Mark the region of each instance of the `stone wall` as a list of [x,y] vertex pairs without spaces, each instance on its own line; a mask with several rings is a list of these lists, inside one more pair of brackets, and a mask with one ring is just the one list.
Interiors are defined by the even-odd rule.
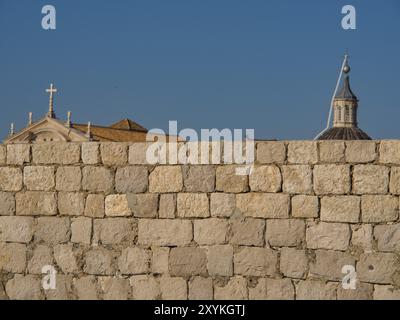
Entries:
[[[400,235],[399,210],[400,180],[400,141],[330,142],[291,141],[287,142],[257,142],[256,147],[256,164],[250,176],[236,175],[234,165],[146,165],[144,156],[145,144],[108,143],[12,145],[0,146],[0,299],[400,299]],[[44,290],[41,284],[42,268],[51,264],[57,271],[56,290]],[[357,277],[356,290],[342,288],[342,268],[346,265],[355,266]]]

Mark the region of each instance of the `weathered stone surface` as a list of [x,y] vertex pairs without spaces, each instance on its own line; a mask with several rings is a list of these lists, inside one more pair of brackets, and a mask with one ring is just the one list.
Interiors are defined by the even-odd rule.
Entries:
[[314,196],[304,195],[297,195],[293,197],[292,196],[291,207],[291,212],[293,217],[298,218],[314,218],[318,217],[319,209],[319,202],[318,197]]
[[106,216],[114,217],[123,216],[131,216],[132,214],[131,206],[129,204],[127,195],[123,194],[119,195],[112,194],[114,195],[110,195],[106,196],[105,201],[105,212]]
[[99,277],[98,282],[103,293],[103,300],[127,300],[129,296],[130,292],[130,284],[129,279],[120,278],[112,277]]
[[212,280],[211,278],[195,277],[188,283],[189,285],[189,294],[188,299],[191,300],[212,300],[213,298],[213,287]]
[[351,226],[352,232],[351,244],[356,247],[360,248],[365,252],[371,252],[373,249],[373,242],[372,225],[366,224],[362,225],[353,225]]
[[213,192],[215,188],[215,167],[211,166],[199,165],[193,166],[183,166],[183,172],[184,184],[186,192]]
[[128,166],[126,167],[118,168],[116,172],[115,181],[115,188],[118,193],[141,193],[146,191],[148,187],[148,169],[143,166]]
[[158,192],[162,193],[171,192],[180,192],[183,187],[183,180],[182,171],[180,166],[158,166],[150,173],[149,180],[149,192]]
[[16,274],[13,279],[9,280],[6,285],[6,292],[10,299],[15,300],[41,300],[44,298],[43,294],[41,290],[41,286],[40,277],[33,275],[28,275],[24,276],[19,274]]
[[176,213],[176,207],[177,199],[176,194],[162,194],[160,195],[159,206],[159,218],[174,218]]
[[17,168],[7,167],[0,167],[0,191],[18,191],[22,189],[22,174],[21,169]]
[[247,276],[258,276],[275,275],[277,272],[277,252],[271,249],[263,248],[244,247],[238,252],[234,254],[234,273]]
[[379,225],[375,226],[374,231],[374,235],[377,240],[378,244],[378,251],[385,251],[394,252],[392,251],[400,252],[400,224],[395,224],[393,225]]
[[0,165],[6,164],[6,146],[4,145],[0,145]]
[[178,277],[170,277],[164,276],[160,278],[161,299],[166,300],[186,300],[187,298],[187,285],[186,281],[182,278]]
[[123,143],[108,142],[106,143],[102,142],[100,146],[100,150],[102,162],[104,165],[111,166],[123,165],[127,163],[128,159],[127,148],[127,144]]
[[314,249],[346,250],[348,248],[350,239],[350,228],[348,224],[336,223],[329,223],[321,222],[317,224],[315,223],[310,223],[306,231],[306,236],[307,248]]
[[368,253],[366,254],[362,254],[358,263],[357,264],[357,273],[358,277],[361,281],[373,283],[384,284],[394,284],[394,274],[400,270],[400,264],[398,259],[395,254],[391,253]]
[[374,285],[373,299],[376,300],[400,300],[400,290],[393,287],[394,286],[388,285]]
[[230,217],[235,211],[236,205],[235,198],[235,194],[221,193],[212,193],[210,196],[210,208],[211,216],[214,217]]
[[70,222],[69,218],[49,217],[37,217],[37,223],[35,232],[34,236],[36,241],[43,242],[51,244],[65,243],[69,241],[70,237]]
[[56,190],[61,191],[71,192],[76,191],[80,191],[81,187],[81,184],[82,176],[80,167],[68,166],[63,166],[65,167],[60,167],[57,169],[56,176]]
[[394,221],[398,218],[398,203],[399,201],[397,197],[389,195],[363,195],[361,198],[362,222],[367,223],[374,223]]
[[244,300],[248,299],[247,281],[244,277],[236,276],[231,278],[225,286],[220,286],[216,285],[214,288],[214,300]]
[[56,194],[51,192],[26,191],[28,192],[16,193],[16,215],[33,215],[35,216],[40,215],[57,215],[57,203]]
[[233,275],[233,247],[229,245],[216,245],[207,247],[207,267],[208,273],[212,276],[228,276],[228,277]]
[[127,218],[108,218],[104,219],[94,219],[93,236],[93,243],[100,243],[104,245],[125,243],[129,244],[133,242],[137,233],[137,224],[135,220]]
[[82,172],[83,176],[82,181],[82,186],[84,190],[91,192],[103,192],[107,194],[112,193],[114,185],[113,184],[114,177],[113,172],[109,169],[102,167],[93,167],[89,166],[83,168]]
[[283,163],[286,158],[286,149],[283,141],[266,141],[264,142],[256,142],[256,158],[259,163],[267,163],[265,164],[274,163]]
[[398,195],[400,194],[400,167],[391,167],[390,177],[390,181],[389,188],[390,193]]
[[236,169],[239,166],[231,165],[226,165],[224,166],[218,166],[216,170],[216,191],[220,191],[228,193],[236,193],[245,192],[249,190],[248,181],[248,176],[244,175],[236,175]]
[[59,213],[62,215],[77,216],[83,215],[85,206],[85,202],[84,195],[83,193],[75,192],[59,192],[58,195],[58,207]]
[[297,194],[304,193],[308,194],[312,192],[312,171],[310,166],[306,165],[286,165],[282,167],[283,183],[283,192],[288,193]]
[[145,275],[135,275],[130,278],[130,284],[132,288],[132,298],[135,300],[155,300],[159,299],[161,294],[159,282],[153,276]]
[[42,245],[38,245],[33,251],[33,255],[28,264],[27,269],[30,274],[42,274],[42,270],[44,266],[49,265],[53,265],[53,261],[52,250],[49,246]]
[[118,259],[118,268],[122,274],[144,274],[148,272],[150,267],[150,262],[151,256],[149,251],[147,250],[136,247],[130,247],[123,249],[121,255]]
[[348,265],[355,267],[355,259],[349,254],[344,252],[327,250],[315,250],[315,261],[310,263],[310,275],[315,278],[321,278],[325,280],[340,281],[343,279],[344,275],[342,271],[343,266]]
[[15,213],[15,199],[13,194],[11,193],[4,192],[0,192],[0,216],[7,215],[14,215]]
[[384,166],[374,165],[355,165],[353,171],[353,192],[357,194],[383,194],[387,193],[388,189],[389,181],[389,168]]
[[5,216],[4,216],[0,216],[0,242],[6,242],[29,243],[33,237],[34,229],[34,219],[30,217]]
[[82,162],[85,164],[94,165],[92,164],[97,164],[100,162],[99,151],[99,143],[93,142],[83,142],[82,145],[81,149],[82,153]]
[[80,218],[73,219],[71,225],[71,231],[72,233],[71,238],[71,242],[76,243],[89,245],[91,243],[92,229],[92,220],[91,218],[83,217],[78,217]]
[[170,252],[169,261],[169,272],[171,276],[182,276],[203,275],[207,275],[207,267],[206,269],[207,262],[206,253],[204,249],[199,248],[185,247],[180,248],[172,248]]
[[210,217],[209,208],[209,200],[207,194],[201,193],[179,193],[177,197],[177,213],[178,217],[184,218],[203,217]]
[[236,206],[238,210],[243,213],[245,217],[266,218],[287,218],[289,215],[289,209],[290,199],[289,195],[285,194],[261,193],[247,193],[243,194],[236,194]]
[[145,245],[170,246],[181,246],[189,244],[192,240],[193,236],[192,231],[192,225],[191,221],[185,220],[144,219],[140,219],[138,228],[139,232],[138,237],[138,243]]
[[330,194],[345,194],[350,192],[350,169],[349,165],[315,165],[313,173],[314,189],[315,193],[319,195]]
[[374,141],[363,140],[346,141],[346,150],[345,154],[346,158],[346,162],[355,163],[364,163],[373,162],[376,157],[376,146]]
[[400,141],[395,140],[397,141],[385,140],[387,141],[381,141],[380,143],[380,147],[379,151],[380,153],[379,162],[383,163],[387,163],[400,164]]
[[105,213],[105,197],[101,194],[89,194],[86,199],[84,215],[89,217],[96,218],[100,218],[104,217]]
[[[265,300],[267,299],[266,294],[266,278],[259,278],[255,281],[254,283],[253,281],[251,286],[248,286],[248,292],[249,300]],[[255,282],[256,282],[255,287],[254,284]]]
[[211,218],[209,219],[194,220],[194,240],[200,245],[207,245],[222,244],[226,243],[228,236],[228,221],[224,219]]
[[360,216],[360,206],[361,198],[357,196],[324,196],[321,200],[321,221],[338,222],[345,222],[354,223],[359,222]]
[[230,243],[237,245],[262,246],[264,245],[264,239],[265,221],[261,219],[254,219],[248,218],[244,220],[238,219],[234,219],[230,221]]
[[336,283],[325,283],[321,281],[313,280],[307,280],[305,281],[301,281],[297,284],[296,293],[296,299],[299,300],[336,300]]
[[109,250],[100,247],[98,248],[92,249],[85,254],[85,259],[84,272],[88,274],[95,275],[113,275],[115,271],[113,265],[113,261],[115,254]]
[[25,163],[29,163],[30,159],[30,145],[28,144],[7,144],[7,164],[12,165],[22,165]]
[[147,218],[156,217],[158,208],[158,194],[127,194],[128,204],[130,209],[135,217]]
[[305,238],[305,221],[298,219],[268,219],[266,226],[266,232],[265,236],[266,238],[266,242],[271,246],[286,247],[297,246],[304,242]]
[[24,244],[14,243],[0,243],[0,273],[9,273],[7,272],[16,273],[24,273],[26,266],[26,247]]
[[286,277],[303,279],[306,277],[308,270],[308,259],[305,250],[301,250],[294,248],[282,248],[280,252],[280,270]]
[[321,162],[332,163],[337,163],[344,162],[345,160],[345,143],[342,141],[320,141],[319,144],[319,154],[320,160]]
[[69,273],[77,273],[80,271],[75,254],[73,248],[74,247],[70,244],[66,244],[62,245],[58,245],[54,247],[54,256],[55,260],[62,271],[62,272],[66,274]]
[[24,184],[28,190],[39,191],[49,191],[53,189],[55,185],[55,180],[54,167],[48,166],[50,167],[44,166],[26,166],[24,169]]
[[274,192],[279,192],[281,189],[282,179],[279,167],[272,165],[268,166],[255,166],[253,170],[249,176],[249,183],[251,191]]
[[373,293],[374,289],[372,284],[364,283],[357,281],[356,284],[356,289],[344,289],[341,282],[339,286],[338,285],[337,294],[337,299],[340,300],[372,300]]
[[72,283],[73,279],[72,275],[67,275],[57,274],[56,277],[56,288],[53,290],[45,290],[46,301],[47,300],[73,300],[74,296],[72,288]]
[[132,164],[148,164],[150,163],[146,160],[146,156],[147,148],[152,144],[150,143],[135,143],[129,146],[129,163]]
[[153,247],[151,248],[152,252],[152,258],[151,269],[152,273],[157,274],[167,274],[169,270],[168,271],[169,265],[169,253],[170,249],[167,247]]
[[269,300],[294,300],[295,296],[295,291],[294,286],[291,280],[286,278],[284,279],[268,279],[267,277],[266,282],[266,299]]
[[36,164],[70,164],[79,163],[80,159],[80,146],[81,145],[69,142],[65,143],[56,142],[52,143],[40,143],[32,145],[32,162]]
[[288,145],[288,162],[296,164],[313,164],[317,163],[318,159],[317,142],[313,141],[291,141]]
[[76,290],[77,296],[79,300],[96,300],[98,299],[97,288],[97,282],[95,277],[93,276],[82,276],[84,277],[74,279],[73,282],[74,286]]

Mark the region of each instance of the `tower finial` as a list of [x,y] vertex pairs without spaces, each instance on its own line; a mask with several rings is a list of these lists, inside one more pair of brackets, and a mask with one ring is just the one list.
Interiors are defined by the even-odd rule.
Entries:
[[87,125],[87,131],[86,135],[89,141],[93,140],[92,139],[91,130],[91,122],[89,121]]
[[49,109],[47,115],[48,117],[52,118],[56,118],[56,116],[54,112],[54,103],[53,105],[54,100],[53,93],[56,93],[57,91],[57,89],[53,86],[52,82],[49,89],[46,89],[46,93],[47,91],[50,95],[49,96]]
[[67,119],[66,126],[70,128],[71,126],[71,111],[68,111],[67,114]]
[[28,115],[28,124],[29,126],[32,125],[33,122],[32,117],[32,112],[29,112]]
[[11,123],[10,128],[10,136],[13,136],[14,134],[14,123]]

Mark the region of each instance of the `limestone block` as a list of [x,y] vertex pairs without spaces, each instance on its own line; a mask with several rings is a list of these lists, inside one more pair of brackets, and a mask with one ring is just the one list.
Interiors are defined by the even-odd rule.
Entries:
[[342,141],[334,141],[328,140],[330,141],[320,141],[319,144],[319,154],[320,160],[321,162],[332,163],[341,163],[345,161],[345,143]]
[[95,275],[113,275],[115,271],[113,264],[113,260],[115,255],[112,251],[99,247],[98,248],[92,249],[85,254],[85,259],[84,272],[88,274]]
[[119,195],[113,194],[114,195],[110,195],[106,196],[105,201],[105,212],[106,216],[114,217],[123,216],[131,216],[132,212],[131,208],[129,204],[127,195],[123,194]]
[[200,245],[207,245],[222,244],[226,243],[228,235],[228,221],[224,219],[212,218],[208,219],[194,220],[194,240]]
[[251,191],[274,192],[279,192],[281,189],[282,179],[279,167],[272,165],[268,166],[255,166],[254,169],[249,176],[249,183]]
[[314,190],[317,195],[332,194],[345,194],[350,192],[350,169],[349,165],[315,165],[313,172]]
[[368,224],[364,224],[362,225],[353,225],[351,226],[352,232],[351,244],[356,247],[360,248],[365,252],[371,252],[373,249],[373,242],[372,225]]
[[326,283],[321,281],[315,280],[307,280],[305,281],[301,281],[297,284],[296,293],[296,299],[299,300],[336,300],[336,283]]
[[84,215],[89,217],[96,218],[100,218],[104,217],[105,213],[105,197],[101,194],[89,194],[86,199]]
[[27,268],[29,274],[42,274],[42,268],[47,265],[53,265],[53,261],[52,250],[49,246],[43,245],[39,245],[34,249],[32,258],[29,260]]
[[295,291],[294,286],[291,280],[287,278],[283,279],[271,279],[267,278],[266,281],[266,299],[269,300],[294,300],[295,296]]
[[285,194],[263,193],[247,193],[243,194],[236,194],[236,205],[237,209],[247,217],[262,218],[289,218],[289,209],[290,199],[289,195]]
[[84,193],[76,192],[59,192],[58,195],[58,208],[60,215],[78,216],[83,215],[84,211],[85,205]]
[[208,273],[212,276],[220,276],[229,277],[233,275],[233,247],[230,245],[216,245],[207,247],[207,267]]
[[17,168],[5,167],[0,167],[0,191],[20,191],[22,188],[22,174],[21,169]]
[[246,276],[257,276],[276,275],[277,271],[277,252],[271,249],[266,248],[244,247],[239,251],[234,254],[234,273]]
[[238,219],[234,219],[230,221],[230,244],[240,245],[259,246],[264,246],[264,239],[265,221],[262,219],[254,219],[248,218],[244,220]]
[[130,294],[130,284],[129,279],[120,278],[112,277],[99,277],[98,282],[103,293],[103,300],[127,300]]
[[307,276],[308,268],[308,259],[305,250],[301,250],[294,248],[282,248],[280,252],[280,271],[287,277],[294,278],[303,279]]
[[58,245],[54,247],[54,257],[57,264],[59,266],[63,273],[67,274],[68,273],[78,273],[80,270],[75,253],[74,252],[72,244],[65,244],[61,245]]
[[298,194],[302,193],[309,194],[312,192],[312,171],[310,166],[306,165],[286,165],[282,167],[283,181],[283,191],[286,193]]
[[104,165],[111,166],[118,166],[126,164],[128,160],[127,148],[128,148],[127,144],[123,143],[109,142],[104,142],[100,144],[100,151],[102,162]]
[[14,215],[15,213],[15,199],[13,194],[12,193],[4,192],[0,192],[0,216],[9,215]]
[[389,195],[364,195],[361,197],[361,201],[362,221],[365,223],[374,223],[394,221],[398,219],[398,204],[399,200],[397,197]]
[[400,290],[390,285],[374,285],[373,299],[376,300],[400,300]]
[[210,217],[209,208],[209,200],[206,193],[179,193],[177,197],[177,216],[182,218],[205,217]]
[[4,243],[0,242],[0,273],[4,274],[5,273],[24,273],[26,266],[26,258],[27,250],[25,244],[13,243]]
[[189,282],[189,297],[188,295],[189,300],[212,300],[213,298],[213,285],[212,280],[211,278],[195,277],[190,281]]
[[130,278],[130,284],[132,288],[132,298],[135,300],[155,300],[159,299],[161,293],[159,284],[156,278],[152,276],[146,275],[135,275]]
[[161,193],[176,192],[180,192],[183,187],[183,180],[182,171],[180,166],[158,166],[150,173],[149,180],[149,192]]
[[137,223],[135,220],[127,218],[107,218],[105,219],[95,219],[94,221],[93,234],[93,243],[100,243],[105,245],[112,244],[119,244],[124,243],[129,244],[133,243],[134,239],[137,234]]
[[337,291],[337,299],[340,300],[372,300],[373,293],[374,289],[372,284],[364,283],[357,281],[356,284],[356,288],[354,289],[345,289],[342,287],[342,283],[339,284]]
[[180,247],[176,248],[172,248],[170,252],[169,259],[169,272],[171,276],[183,276],[181,277],[196,275],[207,275],[207,259],[205,250],[201,248],[187,247]]
[[317,142],[313,141],[291,141],[288,145],[288,162],[295,164],[313,164],[317,163],[318,159]]
[[159,218],[168,218],[172,219],[175,218],[176,212],[177,201],[177,197],[176,194],[162,194],[160,195],[159,206]]
[[343,252],[339,251],[327,250],[315,250],[315,261],[310,263],[310,275],[315,278],[321,278],[325,280],[342,281],[344,274],[342,273],[342,269],[345,265],[349,265],[355,267],[355,260],[350,254]]
[[71,242],[74,243],[84,244],[88,245],[91,243],[92,229],[92,219],[87,217],[80,217],[72,220],[71,227]]
[[24,184],[28,190],[39,191],[49,191],[53,189],[55,185],[55,180],[54,167],[48,166],[50,167],[42,166],[26,166],[24,169]]
[[99,143],[95,142],[83,142],[82,145],[81,149],[82,155],[82,161],[84,164],[91,165],[97,164],[100,162],[99,149]]
[[152,252],[152,258],[151,269],[152,273],[157,274],[166,274],[170,271],[168,270],[169,262],[169,253],[170,249],[167,247],[153,247],[151,248]]
[[25,275],[16,274],[12,279],[7,282],[6,286],[6,290],[7,294],[11,300],[43,300],[44,296],[41,290],[41,282],[39,277],[34,275],[29,275],[23,276]]
[[32,145],[32,162],[35,164],[72,164],[79,163],[80,159],[80,145],[76,143],[67,142],[65,143],[56,142],[52,143],[41,143]]
[[355,165],[353,171],[353,192],[357,194],[386,194],[388,190],[389,180],[389,168],[384,166],[374,165]]
[[135,217],[150,218],[157,216],[158,204],[158,194],[127,194],[128,204],[130,209]]
[[373,162],[376,157],[376,146],[374,141],[362,140],[355,140],[353,141],[346,141],[346,150],[345,154],[346,156],[346,162],[355,163],[364,163]]
[[305,238],[305,221],[298,219],[268,219],[266,226],[266,241],[270,246],[285,247],[297,246],[304,242]]
[[380,152],[379,162],[383,163],[400,164],[400,141],[396,140],[388,140],[384,141],[381,141],[380,144],[379,152]]
[[132,164],[149,164],[149,163],[146,158],[146,156],[147,148],[152,144],[150,143],[140,143],[138,142],[131,145],[130,144],[129,151],[129,163]]
[[139,244],[147,245],[168,246],[183,246],[188,244],[192,241],[193,237],[192,228],[192,222],[188,220],[176,220],[154,219],[140,219],[138,227],[138,240]]
[[184,184],[186,192],[213,192],[215,189],[215,167],[211,166],[201,165],[196,165],[192,166],[183,166],[183,172]]
[[114,177],[113,172],[109,169],[102,167],[95,167],[89,166],[83,168],[82,172],[83,176],[82,181],[82,186],[84,190],[91,192],[103,192],[107,194],[112,193],[114,186]]
[[121,273],[125,275],[126,274],[144,274],[149,271],[150,263],[151,256],[149,251],[147,250],[136,247],[129,247],[124,249],[123,248],[121,255],[118,259],[118,267]]
[[187,290],[187,285],[186,280],[180,277],[172,277],[164,276],[160,278],[161,299],[166,300],[186,300],[188,295]]
[[84,276],[82,277],[73,279],[73,284],[76,290],[77,298],[80,300],[98,300],[97,286],[97,282],[95,277],[93,276]]
[[80,167],[68,166],[58,167],[56,174],[56,190],[59,191],[64,191],[69,192],[80,191],[81,187],[81,184],[82,176]]
[[296,218],[314,218],[318,217],[319,211],[319,204],[318,197],[314,196],[304,195],[297,195],[293,197],[292,196],[291,204],[292,216]]
[[336,223],[329,223],[321,222],[317,224],[311,222],[306,230],[306,236],[307,248],[314,249],[344,250],[348,249],[350,238],[350,228],[348,224]]
[[247,282],[245,278],[240,276],[236,276],[229,279],[228,283],[224,286],[219,286],[217,284],[214,288],[214,300],[247,300],[248,298]]
[[51,290],[45,290],[46,301],[47,300],[73,300],[74,296],[72,287],[73,279],[72,275],[68,275],[58,274],[56,276],[56,287],[54,290],[50,289]]
[[236,205],[235,198],[235,194],[223,193],[212,193],[210,196],[210,208],[211,216],[214,217],[230,217],[235,211]]
[[54,244],[65,243],[70,240],[70,222],[69,218],[49,217],[37,217],[37,223],[35,233],[35,240],[40,242],[44,242],[50,244]]
[[357,269],[356,269],[358,277],[362,281],[371,283],[384,284],[394,284],[394,276],[396,272],[398,273],[400,269],[400,264],[398,259],[395,254],[391,253],[382,253],[370,253],[362,254],[358,263],[357,264]]
[[115,184],[116,192],[121,193],[141,193],[146,191],[148,187],[148,169],[143,166],[128,166],[126,167],[118,168],[116,172],[115,180]]
[[0,145],[0,165],[2,165],[6,164],[7,159],[6,152],[6,146],[4,145]]
[[258,163],[267,163],[265,164],[274,163],[283,163],[286,158],[286,149],[283,141],[265,141],[261,142],[256,142],[256,158]]
[[324,196],[321,200],[321,221],[338,222],[344,222],[355,223],[359,222],[361,209],[360,208],[361,198],[357,196]]
[[216,191],[220,191],[228,193],[236,193],[245,192],[249,190],[248,181],[248,176],[244,175],[236,175],[236,169],[239,166],[231,165],[225,165],[223,166],[218,166],[216,170]]
[[6,216],[0,216],[0,242],[7,242],[28,243],[31,241],[34,233],[34,219],[30,217]]
[[35,216],[40,215],[57,215],[57,201],[56,194],[52,192],[26,191],[28,192],[16,193],[16,215],[31,215]]
[[399,223],[391,225],[379,225],[375,226],[374,231],[374,236],[378,243],[378,251],[396,252],[400,252],[400,224]]
[[25,163],[29,163],[30,161],[30,145],[28,144],[9,144],[5,147],[7,147],[7,164],[12,165],[22,165]]

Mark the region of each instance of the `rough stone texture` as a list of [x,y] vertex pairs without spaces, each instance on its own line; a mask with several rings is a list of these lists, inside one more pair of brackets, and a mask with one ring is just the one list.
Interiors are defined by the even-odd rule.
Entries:
[[178,217],[184,218],[203,217],[210,217],[209,208],[209,200],[207,194],[199,193],[179,193],[177,197],[177,213]]
[[400,290],[393,287],[394,286],[388,285],[374,285],[373,299],[376,300],[400,300]]
[[20,169],[19,168],[5,167],[0,167],[0,191],[18,191],[22,189],[22,173]]
[[105,199],[105,212],[106,216],[114,217],[123,216],[131,216],[132,214],[131,206],[129,204],[127,195],[108,195]]
[[266,279],[266,299],[269,300],[294,300],[295,294],[295,290],[291,280],[286,278],[287,279]]
[[253,170],[249,176],[249,183],[251,191],[273,192],[277,192],[281,190],[282,179],[279,167],[275,166],[256,166]]
[[6,153],[6,146],[2,145],[0,145],[0,165],[2,165],[6,164],[6,159],[7,161],[6,156],[7,156]]
[[313,280],[307,280],[305,281],[301,281],[297,284],[296,293],[296,299],[301,300],[336,300],[336,283],[325,283],[321,281]]
[[182,278],[178,277],[162,277],[160,278],[160,282],[161,298],[164,300],[186,300],[187,298],[187,285],[186,281]]
[[162,193],[173,192],[180,192],[183,187],[183,181],[182,170],[180,166],[159,166],[154,169],[150,174],[149,179],[149,192],[158,192]]
[[15,199],[13,194],[11,193],[4,192],[0,192],[0,216],[9,215],[14,215],[15,213]]
[[149,271],[150,263],[150,251],[146,250],[135,247],[128,247],[122,251],[121,255],[118,260],[118,265],[119,269],[122,274],[144,274]]
[[91,165],[97,164],[100,162],[99,151],[99,144],[96,142],[84,142],[86,143],[82,143],[81,152],[82,150],[82,161],[84,164]]
[[189,294],[188,296],[189,300],[212,300],[213,298],[213,287],[212,280],[211,278],[195,277],[190,281],[189,282]]
[[224,166],[220,166],[216,168],[216,191],[219,191],[229,193],[236,193],[245,192],[249,190],[248,181],[248,177],[244,175],[236,175],[236,169],[239,166],[229,165]]
[[398,195],[400,194],[400,167],[391,167],[390,177],[390,181],[389,188],[390,193]]
[[146,153],[148,146],[152,144],[150,143],[136,143],[129,146],[129,163],[132,164],[149,164],[147,160],[146,159]]
[[175,276],[181,276],[202,275],[206,275],[207,271],[206,267],[207,263],[206,253],[204,249],[198,248],[185,247],[183,248],[172,248],[170,252],[169,259],[169,271],[170,275]]
[[254,219],[248,218],[244,220],[238,219],[233,219],[230,223],[230,243],[237,245],[262,246],[263,246],[264,242],[265,221],[261,219]]
[[360,216],[360,205],[361,199],[357,196],[334,196],[330,197],[325,195],[321,200],[321,221],[338,222],[344,222],[355,223],[359,222]]
[[376,223],[394,221],[398,218],[398,208],[399,200],[397,197],[388,195],[363,195],[361,198],[362,222],[367,223]]
[[380,147],[379,151],[380,153],[379,162],[383,163],[392,164],[400,164],[400,141],[392,141],[389,140],[385,141],[381,141],[380,143]]
[[340,163],[345,161],[345,143],[342,141],[320,141],[319,144],[319,157],[321,162],[332,163]]
[[128,159],[127,148],[127,144],[121,143],[109,142],[111,143],[102,143],[100,146],[100,151],[102,162],[104,165],[111,166],[123,165],[127,163]]
[[232,216],[235,211],[236,206],[235,199],[235,194],[223,193],[212,193],[210,197],[210,208],[211,216],[216,217],[228,217]]
[[384,166],[374,165],[356,165],[353,170],[353,193],[360,194],[383,194],[387,193],[388,189],[389,181],[389,168]]
[[89,194],[86,199],[84,214],[86,216],[94,218],[100,218],[104,217],[105,213],[105,197],[101,194]]
[[158,208],[158,194],[131,194],[127,196],[129,208],[135,217],[148,218],[156,217]]
[[212,276],[223,276],[228,277],[233,275],[233,247],[229,245],[217,245],[215,246],[211,246],[207,247],[207,267],[208,273]]
[[73,283],[77,293],[77,296],[79,300],[96,300],[98,299],[97,286],[97,282],[95,277],[93,276],[85,276],[80,278],[74,279]]
[[42,274],[42,268],[47,265],[53,265],[53,261],[52,250],[49,246],[43,245],[39,245],[33,250],[33,255],[28,264],[27,269],[30,274]]
[[62,272],[66,274],[69,273],[78,273],[80,269],[78,265],[76,257],[72,245],[58,245],[54,247],[54,256],[55,260],[62,271]]
[[176,214],[176,207],[177,199],[176,194],[162,194],[160,195],[159,204],[159,218],[174,218]]
[[130,284],[132,288],[132,298],[135,300],[155,300],[159,299],[160,295],[161,295],[160,286],[158,282],[154,277],[146,275],[137,275],[130,278]]
[[6,285],[6,292],[10,299],[15,300],[42,300],[44,297],[43,293],[41,289],[41,285],[40,278],[36,276],[32,275],[27,275],[25,276],[17,274],[14,278],[8,281]]
[[330,194],[345,194],[350,192],[351,183],[350,178],[350,167],[347,165],[316,165],[313,170],[314,184],[314,189],[315,193],[319,195]]
[[54,143],[44,143],[32,144],[32,163],[37,164],[72,164],[80,162],[80,145],[73,143],[60,143],[56,142]]
[[340,223],[330,223],[320,222],[319,224],[313,223],[309,225],[306,231],[306,236],[307,248],[314,249],[346,250],[348,248],[350,239],[350,229],[349,225]]
[[298,219],[268,219],[266,226],[266,234],[265,232],[266,242],[271,246],[286,247],[297,246],[304,242],[305,238],[305,221]]
[[374,141],[361,141],[363,140],[358,141],[346,141],[346,150],[345,152],[346,162],[353,163],[366,163],[374,161],[376,157],[376,146]]
[[356,284],[356,289],[346,289],[342,288],[341,283],[338,287],[337,292],[337,299],[340,300],[372,300],[373,298],[373,294],[374,288],[372,284],[364,283],[357,281]]
[[312,192],[312,171],[310,166],[306,165],[289,165],[282,167],[283,183],[283,192],[288,193],[297,194],[304,193],[308,194]]
[[290,199],[288,195],[284,194],[255,193],[254,193],[248,193],[244,194],[240,194],[236,195],[236,206],[245,217],[266,218],[287,218],[289,215],[289,209]]
[[297,195],[293,197],[292,196],[291,207],[291,213],[293,217],[298,218],[314,218],[318,217],[319,209],[319,204],[318,197],[314,196],[302,195]]
[[126,166],[128,167],[119,168],[117,169],[115,179],[115,186],[116,192],[121,193],[141,193],[146,191],[148,187],[148,169],[143,166]]
[[84,269],[85,273],[93,275],[112,275],[115,271],[113,265],[114,254],[110,251],[106,249],[100,247],[98,248],[92,249],[85,254],[85,262]]
[[224,286],[214,286],[214,300],[244,300],[248,299],[248,293],[246,279],[240,276],[237,276],[230,278],[229,282]]
[[375,226],[374,231],[374,236],[376,240],[377,238],[378,244],[378,251],[391,252],[395,251],[400,252],[400,224],[395,224],[393,225],[379,225]]
[[130,292],[130,283],[128,279],[112,277],[99,277],[99,282],[101,289],[103,293],[103,300],[127,300],[129,296]]
[[318,159],[317,142],[311,141],[291,141],[288,146],[288,162],[295,164],[313,164],[317,163]]
[[93,243],[100,243],[104,245],[118,244],[123,243],[129,244],[133,243],[135,237],[137,233],[136,221],[132,219],[126,218],[107,218],[105,219],[95,219],[93,229]]
[[81,183],[82,177],[81,170],[79,167],[69,166],[63,166],[65,167],[60,167],[57,169],[56,176],[56,190],[59,191],[65,191],[69,192],[80,191],[81,187]]
[[49,191],[53,189],[55,185],[55,180],[54,167],[40,166],[26,166],[24,169],[24,184],[28,190],[39,191]]
[[34,231],[34,219],[30,217],[5,216],[4,216],[0,218],[0,242],[6,242],[29,243],[33,237]]
[[228,236],[228,222],[224,219],[211,218],[209,219],[194,220],[194,240],[200,245],[207,245],[222,244],[226,243]]
[[31,215],[35,216],[40,215],[57,215],[57,203],[56,194],[51,192],[47,192],[27,191],[28,192],[16,193],[16,215]]
[[80,218],[73,219],[71,225],[71,242],[74,243],[87,244],[88,246],[91,242],[92,230],[92,219],[85,217],[78,217]]
[[151,248],[152,254],[152,261],[151,265],[152,269],[151,271],[155,274],[168,274],[169,270],[168,271],[169,265],[169,253],[170,249],[167,247],[153,247]]
[[275,275],[277,272],[277,252],[273,250],[265,248],[259,248],[245,247],[234,255],[234,273],[247,276],[258,276]]
[[372,231],[373,229],[372,225],[366,224],[362,225],[353,225],[351,226],[352,230],[352,234],[351,243],[352,245],[362,249],[365,252],[371,252],[373,249],[373,235]]
[[24,273],[26,266],[26,252],[27,252],[25,244],[13,243],[0,243],[0,273]]
[[280,252],[280,271],[286,276],[292,278],[304,279],[306,277],[308,270],[308,259],[305,250],[301,250],[294,248],[282,248]]
[[83,176],[82,181],[82,186],[84,190],[91,192],[103,192],[107,194],[112,193],[114,182],[113,184],[114,176],[111,170],[103,167],[92,167],[84,167],[82,171]]
[[283,163],[286,158],[286,150],[284,142],[278,141],[267,141],[265,142],[257,142],[256,147],[256,158],[259,163],[267,163],[265,164],[274,163]]
[[211,166],[198,165],[194,166],[187,166],[183,167],[183,171],[184,185],[186,192],[213,192],[215,189],[215,167]]
[[58,207],[59,213],[62,215],[77,216],[83,215],[85,206],[84,200],[84,194],[79,192],[75,193],[71,192],[59,192],[58,195]]
[[343,266],[348,265],[355,267],[355,260],[350,254],[338,251],[324,250],[315,250],[315,261],[310,264],[310,275],[315,278],[319,278],[326,279],[334,281],[340,281],[343,279],[344,275],[342,271]]
[[12,165],[22,165],[25,163],[29,163],[30,161],[30,145],[26,144],[9,144],[6,146],[7,152],[7,164]]
[[34,235],[36,241],[43,242],[50,244],[55,244],[68,242],[70,239],[70,222],[69,218],[49,217],[39,217],[37,220],[36,230]]
[[138,229],[139,230],[138,237],[138,243],[145,245],[170,246],[183,246],[188,244],[192,241],[193,237],[192,225],[191,221],[177,220],[166,220],[140,219]]
[[65,275],[59,274],[57,275],[56,276],[56,288],[53,290],[47,290],[45,291],[45,295],[47,300],[73,300],[74,298],[73,291],[72,287],[73,279],[72,275]]
[[366,254],[362,254],[358,263],[357,264],[357,274],[360,280],[365,282],[383,284],[391,284],[395,275],[395,273],[400,271],[400,263],[396,255],[392,253],[368,253]]

